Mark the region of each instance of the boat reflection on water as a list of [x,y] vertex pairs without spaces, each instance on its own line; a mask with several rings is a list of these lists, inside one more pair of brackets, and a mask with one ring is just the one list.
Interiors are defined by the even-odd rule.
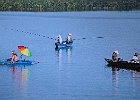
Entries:
[[113,75],[112,80],[117,80],[118,79],[117,75],[118,75],[120,69],[115,67],[112,67],[112,77]]
[[64,73],[66,72],[66,75],[65,77],[67,77],[67,80],[70,80],[71,78],[71,71],[66,71],[63,70],[68,69],[66,70],[70,69],[69,63],[70,64],[71,63],[72,51],[73,48],[71,47],[67,47],[63,48],[55,48],[55,52],[58,59],[58,75],[59,79],[58,77],[59,81],[57,81],[58,85],[58,95],[61,96],[63,95],[62,90],[64,87],[63,83],[64,84],[63,82],[65,81],[61,81],[64,79],[64,74],[65,75]]
[[113,67],[112,68],[112,84],[115,89],[116,92],[118,88],[119,76],[119,68]]
[[[123,76],[127,71],[127,74],[128,74],[127,70],[114,67],[112,67],[112,85],[114,88],[113,87],[114,91],[113,90],[114,94],[114,95],[118,95],[120,92],[120,85],[123,78],[122,74]],[[139,72],[135,70],[129,70],[132,83],[133,91],[134,93],[137,89],[137,85],[139,84],[139,82],[138,78],[140,78],[140,72]]]
[[26,67],[22,68],[21,67],[21,72],[20,76],[21,74],[20,79],[20,86],[22,91],[25,92],[27,88],[27,84],[29,77],[29,69]]
[[56,54],[58,57],[58,62],[60,67],[62,63],[62,55],[65,59],[65,54],[67,57],[67,63],[70,63],[71,61],[72,51],[72,47],[67,47],[63,48],[55,48]]
[[[132,82],[133,92],[136,92],[138,88],[139,80],[138,80],[140,77],[140,72],[133,70],[131,70]],[[133,96],[135,96],[134,94]]]
[[16,66],[12,66],[12,74],[15,75],[16,73],[16,68],[17,70]]
[[30,72],[29,67],[30,66],[21,65],[23,66],[12,65],[14,66],[10,66],[12,70],[12,74],[14,81],[15,79],[17,83],[18,80],[18,85],[16,82],[15,85],[16,83],[19,87],[19,89],[22,95],[23,94],[26,92],[27,86],[28,81]]

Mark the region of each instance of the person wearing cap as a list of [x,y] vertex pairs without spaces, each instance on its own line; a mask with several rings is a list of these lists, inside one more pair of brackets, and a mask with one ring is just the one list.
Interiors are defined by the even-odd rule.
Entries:
[[72,37],[71,39],[72,34],[69,33],[67,37],[67,38],[66,42],[69,43],[72,41]]
[[138,56],[140,54],[137,53],[136,52],[133,56],[131,61],[135,63],[139,63],[139,62],[138,59],[139,61]]
[[112,60],[114,63],[117,59],[117,55],[119,54],[117,50],[115,50],[112,55]]
[[12,56],[11,61],[18,61],[18,56],[15,51],[12,51]]

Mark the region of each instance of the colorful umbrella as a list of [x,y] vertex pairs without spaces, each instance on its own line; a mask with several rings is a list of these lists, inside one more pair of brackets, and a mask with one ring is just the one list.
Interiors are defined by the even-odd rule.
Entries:
[[26,48],[28,47],[22,46],[18,46],[19,51],[24,55],[27,56],[31,56],[31,55],[30,51]]

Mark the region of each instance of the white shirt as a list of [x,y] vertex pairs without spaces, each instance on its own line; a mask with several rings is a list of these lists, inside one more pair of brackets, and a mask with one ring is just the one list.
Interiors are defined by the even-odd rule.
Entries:
[[67,40],[70,41],[71,38],[68,34]]
[[59,37],[59,42],[62,43],[62,39],[61,35],[57,36]]
[[133,56],[133,58],[132,59],[136,61],[138,61],[138,57],[137,56]]

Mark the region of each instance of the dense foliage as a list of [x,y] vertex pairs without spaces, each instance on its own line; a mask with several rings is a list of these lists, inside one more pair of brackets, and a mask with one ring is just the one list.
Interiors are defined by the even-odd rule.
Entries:
[[0,11],[54,11],[52,12],[57,11],[86,11],[103,10],[140,10],[140,0],[0,0]]

